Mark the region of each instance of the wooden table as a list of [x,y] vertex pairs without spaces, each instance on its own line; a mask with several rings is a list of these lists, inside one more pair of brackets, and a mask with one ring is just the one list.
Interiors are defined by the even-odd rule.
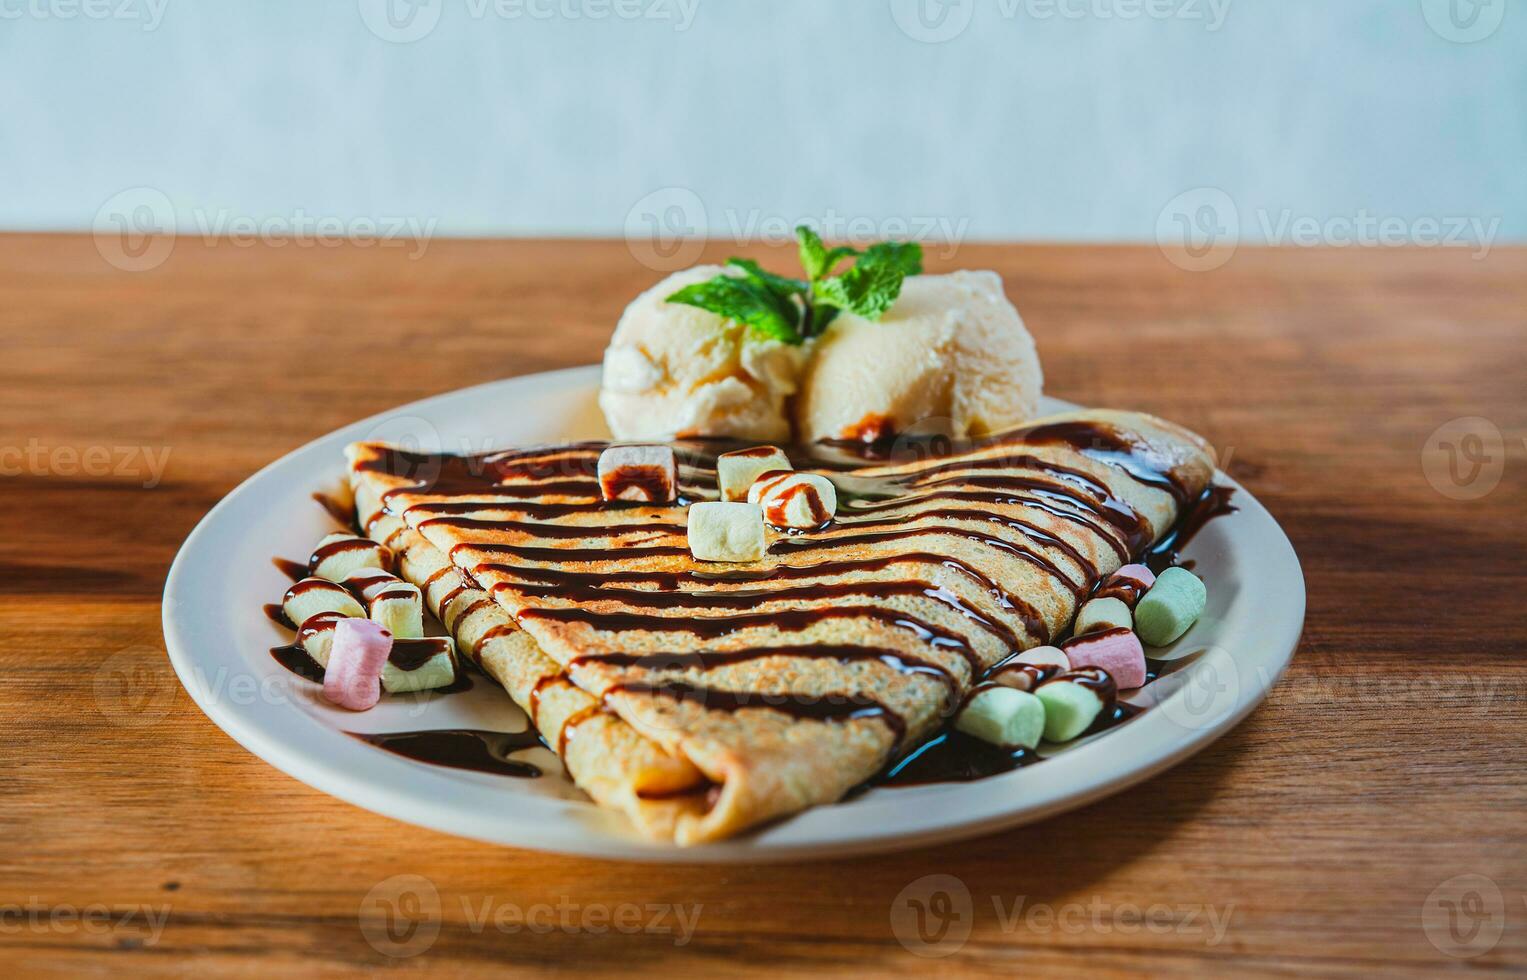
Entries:
[[[250,755],[208,721],[176,683],[162,648],[159,604],[164,575],[184,536],[220,497],[261,465],[343,423],[418,397],[496,378],[595,361],[624,302],[656,278],[620,242],[431,242],[427,248],[255,246],[181,239],[161,266],[133,273],[108,265],[88,236],[0,237],[0,423],[4,428],[4,666],[0,776],[0,961],[21,974],[355,972],[371,967],[487,974],[507,968],[760,974],[976,972],[1430,974],[1527,969],[1527,643],[1527,252],[1246,250],[1209,274],[1177,270],[1154,248],[966,246],[928,265],[998,269],[1038,339],[1052,393],[1081,403],[1147,409],[1205,432],[1286,528],[1304,564],[1310,602],[1303,642],[1289,674],[1251,718],[1208,750],[1144,785],[1064,817],[988,838],[897,855],[796,866],[697,868],[613,864],[490,847],[395,823],[309,789]],[[383,924],[369,890],[396,875],[423,875],[440,895],[442,929],[424,954],[392,961],[368,941]],[[913,956],[891,918],[892,903],[939,889],[927,875],[954,875],[970,893],[968,940],[946,938],[938,961]],[[1444,956],[1446,902],[1470,890],[1485,902],[1454,923],[1469,959]],[[700,910],[692,935],[651,917],[654,905]],[[523,912],[555,926],[544,933],[496,928]],[[1449,445],[1484,459],[1448,474]]]

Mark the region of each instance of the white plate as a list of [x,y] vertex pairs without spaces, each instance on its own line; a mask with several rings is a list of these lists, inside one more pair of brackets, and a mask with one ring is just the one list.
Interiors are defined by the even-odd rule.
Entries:
[[[1196,752],[1237,723],[1260,701],[1288,664],[1300,636],[1305,602],[1302,575],[1293,550],[1275,521],[1249,493],[1237,486],[1237,513],[1211,521],[1185,551],[1210,586],[1207,614],[1165,656],[1208,652],[1141,692],[1161,701],[1124,728],[1092,737],[1035,766],[981,781],[871,791],[843,804],[816,808],[732,842],[687,849],[645,841],[558,778],[516,779],[439,767],[402,758],[346,736],[344,730],[372,732],[466,727],[506,731],[524,730],[525,716],[492,682],[479,677],[473,690],[459,695],[397,697],[360,716],[336,709],[314,696],[317,687],[285,671],[268,652],[290,636],[263,615],[262,604],[278,601],[289,581],[269,560],[276,555],[302,560],[334,523],[310,496],[341,483],[343,446],[357,439],[386,439],[431,450],[478,451],[518,444],[600,437],[607,433],[594,403],[599,369],[588,367],[506,380],[420,401],[334,431],[274,462],[234,490],[203,519],[184,543],[167,579],[162,613],[169,656],[183,684],[209,717],[250,751],[315,788],[379,813],[431,828],[500,844],[620,859],[709,862],[748,862],[885,851],[973,836],[1054,815],[1130,786]],[[1047,398],[1046,412],[1072,407]]]

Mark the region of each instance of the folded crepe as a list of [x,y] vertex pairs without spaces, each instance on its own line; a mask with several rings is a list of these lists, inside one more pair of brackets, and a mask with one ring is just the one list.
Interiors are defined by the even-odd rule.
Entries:
[[[595,471],[603,443],[589,443],[462,457],[415,453],[376,443],[355,444],[348,451],[363,525],[403,546],[403,575],[422,587],[453,629],[474,615],[487,624],[458,637],[526,710],[594,800],[626,811],[647,833],[688,844],[715,840],[813,805],[836,801],[934,731],[988,667],[1062,634],[1092,587],[1163,534],[1213,477],[1212,449],[1193,433],[1148,415],[1098,411],[1054,416],[960,447],[959,452],[881,465],[819,468],[838,488],[838,517],[818,532],[769,532],[768,555],[760,562],[736,565],[696,562],[688,552],[684,507],[604,503]],[[683,498],[715,498],[714,446],[679,444]],[[551,692],[576,702],[550,713]]]

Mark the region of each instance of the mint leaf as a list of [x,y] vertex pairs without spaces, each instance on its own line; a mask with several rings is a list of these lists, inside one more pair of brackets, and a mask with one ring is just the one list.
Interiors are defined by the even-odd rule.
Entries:
[[779,295],[752,279],[721,275],[707,281],[690,285],[667,297],[667,301],[704,309],[744,326],[761,339],[772,339],[795,345],[802,343],[804,339],[799,332],[800,311],[788,297]]
[[801,225],[796,228],[801,264],[809,279],[814,282],[830,274],[835,266],[844,258],[858,254],[856,249],[846,246],[839,246],[829,250],[818,235],[809,226]]
[[[785,277],[764,270],[756,261],[734,257],[727,264],[743,275],[724,275],[685,287],[667,298],[669,302],[702,308],[747,327],[754,336],[797,345],[824,332],[841,310],[848,310],[867,319],[878,320],[898,299],[905,276],[921,273],[922,247],[916,243],[879,242],[862,252],[844,245],[829,249],[812,229],[804,225],[796,228],[801,264],[808,278],[804,280]],[[836,266],[851,256],[858,261],[841,275],[831,275]]]
[[[877,320],[894,304],[900,293],[904,277],[921,273],[922,250],[919,243],[879,243],[866,250],[853,267],[842,275],[822,280],[813,285],[813,297],[818,304],[848,310],[869,320]],[[818,317],[811,326],[814,332],[826,324]]]
[[810,280],[815,280],[821,278],[826,260],[827,250],[819,236],[809,226],[801,225],[796,228],[798,244],[799,262]]
[[904,275],[900,270],[889,264],[871,264],[861,261],[842,275],[815,284],[814,297],[817,303],[850,311],[867,319],[876,320],[893,305],[900,291]]
[[733,257],[728,260],[728,265],[742,270],[745,274],[746,278],[776,294],[787,298],[792,296],[805,294],[809,288],[809,283],[802,281],[772,274],[761,268],[758,263],[752,260]]
[[876,264],[884,263],[900,270],[904,276],[921,274],[923,252],[921,244],[916,242],[883,242],[871,246],[865,253],[859,264],[871,263]]

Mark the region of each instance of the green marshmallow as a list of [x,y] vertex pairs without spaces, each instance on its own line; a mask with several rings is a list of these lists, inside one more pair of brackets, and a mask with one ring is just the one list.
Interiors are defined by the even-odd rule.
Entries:
[[1050,742],[1065,742],[1074,739],[1087,729],[1101,712],[1104,704],[1096,691],[1071,681],[1052,681],[1037,688],[1035,695],[1044,707],[1044,719],[1043,738]]
[[1037,746],[1044,731],[1046,716],[1044,705],[1035,695],[1004,686],[994,686],[975,694],[965,706],[955,720],[956,730],[998,746],[1032,748]]
[[1172,643],[1184,634],[1201,616],[1206,606],[1207,593],[1203,582],[1190,572],[1177,566],[1165,570],[1134,609],[1135,631],[1146,644],[1159,647]]

